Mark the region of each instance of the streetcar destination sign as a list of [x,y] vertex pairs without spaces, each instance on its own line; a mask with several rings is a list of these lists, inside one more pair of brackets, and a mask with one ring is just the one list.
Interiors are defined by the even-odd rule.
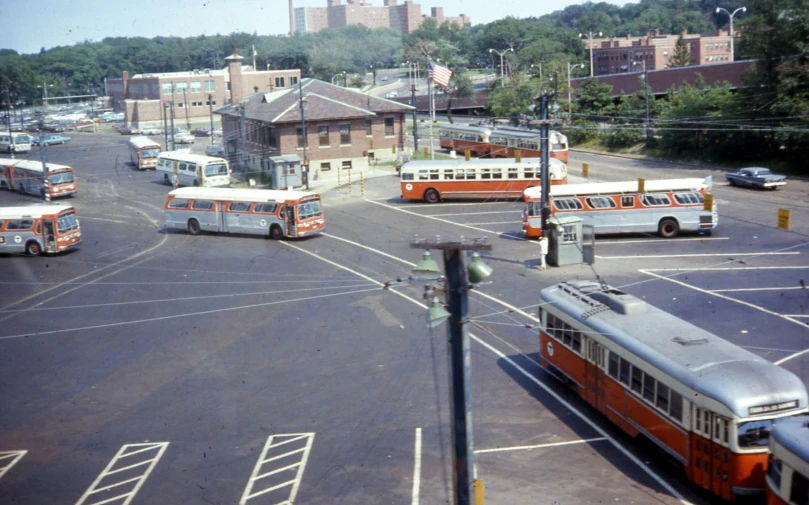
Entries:
[[793,400],[791,401],[784,402],[773,404],[763,405],[751,407],[749,409],[749,415],[755,415],[768,413],[791,409],[798,406],[798,400]]

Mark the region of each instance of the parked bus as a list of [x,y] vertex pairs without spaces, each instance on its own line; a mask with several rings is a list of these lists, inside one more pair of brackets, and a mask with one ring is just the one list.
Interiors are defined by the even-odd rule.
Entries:
[[[774,424],[769,435],[769,456],[766,483],[766,505],[809,505],[809,416],[799,416],[780,420]],[[761,429],[766,430],[768,426],[764,425]]]
[[[711,178],[702,179],[696,178],[656,180],[645,180],[645,192],[640,193],[637,181],[606,183],[571,184],[563,186],[552,186],[550,194],[551,216],[573,215],[582,218],[584,224],[594,225],[595,234],[642,233],[657,233],[666,238],[673,238],[683,231],[711,233],[718,223],[716,202],[711,211],[705,210],[704,197],[711,189]],[[527,238],[537,238],[541,236],[541,188],[528,188],[523,195],[526,203],[523,215],[523,230]]]
[[158,157],[162,149],[160,144],[145,136],[137,136],[131,138],[128,143],[130,156],[130,160],[131,164],[140,170],[152,169],[156,169]]
[[186,151],[170,151],[158,154],[156,170],[163,173],[163,181],[167,184],[172,184],[176,177],[177,185],[188,186],[215,187],[226,186],[230,185],[230,168],[226,159],[193,154]]
[[70,249],[78,247],[81,242],[81,229],[73,207],[68,205],[58,204],[40,204],[28,206],[0,207],[0,252],[8,254],[25,252],[30,255],[36,255],[44,253],[58,253]]
[[[513,159],[488,159],[458,160],[411,161],[403,165],[400,175],[402,198],[414,200],[423,200],[429,203],[439,202],[443,198],[519,198],[527,188],[541,185],[541,164],[538,158],[523,159],[519,162]],[[550,159],[549,172],[552,184],[567,184],[567,165],[556,159]]]
[[47,192],[44,183],[43,167],[41,161],[33,160],[0,158],[0,189],[13,189],[25,194],[33,194],[45,198],[46,192],[52,198],[74,195],[77,191],[77,183],[74,176],[74,169],[68,166],[51,163],[47,163],[49,178],[49,183]]
[[572,387],[582,398],[633,438],[642,435],[668,453],[683,468],[687,479],[727,501],[741,496],[764,493],[767,443],[773,423],[786,417],[807,412],[808,394],[802,380],[791,372],[725,340],[608,285],[587,281],[569,281],[542,290],[540,296],[540,359],[542,366]]
[[31,136],[27,133],[21,132],[0,132],[0,151],[11,153],[26,153],[31,150],[32,142]]
[[194,236],[204,231],[238,233],[264,235],[274,239],[302,237],[321,232],[324,228],[325,222],[319,194],[299,191],[219,188],[198,188],[191,187],[176,189],[170,192],[166,201],[164,211],[164,228],[169,229],[184,229]]
[[[452,124],[441,126],[439,130],[440,144],[442,148],[462,153],[469,150],[473,156],[484,157],[516,158],[518,150],[521,157],[536,158],[541,156],[541,139],[539,130],[523,128],[498,127],[494,129],[480,125],[461,125]],[[568,162],[568,142],[566,136],[557,131],[549,131],[550,156],[566,163]]]

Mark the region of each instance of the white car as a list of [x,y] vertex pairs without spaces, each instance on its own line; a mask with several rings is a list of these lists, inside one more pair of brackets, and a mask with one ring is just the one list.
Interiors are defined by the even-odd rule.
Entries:
[[160,135],[162,134],[162,130],[158,128],[142,128],[139,132],[143,135]]
[[179,133],[174,135],[174,142],[177,144],[193,144],[195,141],[195,136],[188,133]]

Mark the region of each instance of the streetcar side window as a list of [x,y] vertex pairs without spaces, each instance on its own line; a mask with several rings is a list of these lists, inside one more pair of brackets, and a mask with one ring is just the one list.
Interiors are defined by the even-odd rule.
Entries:
[[645,373],[644,378],[644,382],[643,395],[644,399],[650,402],[654,400],[656,380],[651,376]]
[[631,389],[637,393],[641,394],[642,384],[642,378],[643,374],[642,370],[635,366],[632,366],[631,383]]
[[669,387],[661,383],[658,383],[657,388],[657,393],[656,406],[665,412],[668,412],[669,398]]
[[622,358],[620,360],[620,366],[619,381],[625,385],[629,385],[630,367],[630,363],[626,360]]
[[609,352],[608,374],[615,379],[618,379],[619,357],[614,352]]
[[683,396],[673,390],[671,390],[670,399],[670,406],[669,413],[671,417],[681,423],[683,420],[682,416],[683,412]]
[[794,470],[792,477],[792,483],[790,493],[790,502],[799,505],[809,505],[809,478]]

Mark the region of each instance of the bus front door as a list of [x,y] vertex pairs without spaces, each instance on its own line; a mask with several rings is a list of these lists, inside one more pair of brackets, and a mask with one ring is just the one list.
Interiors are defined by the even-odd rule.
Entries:
[[295,205],[286,205],[285,208],[286,220],[287,236],[292,237],[297,237],[295,222]]
[[53,221],[43,221],[44,231],[43,235],[44,241],[44,247],[45,251],[53,253],[58,252],[57,247],[57,242],[55,239],[54,229],[54,225]]
[[229,232],[226,211],[227,203],[225,202],[215,202],[216,208],[216,219],[217,231],[222,232]]

